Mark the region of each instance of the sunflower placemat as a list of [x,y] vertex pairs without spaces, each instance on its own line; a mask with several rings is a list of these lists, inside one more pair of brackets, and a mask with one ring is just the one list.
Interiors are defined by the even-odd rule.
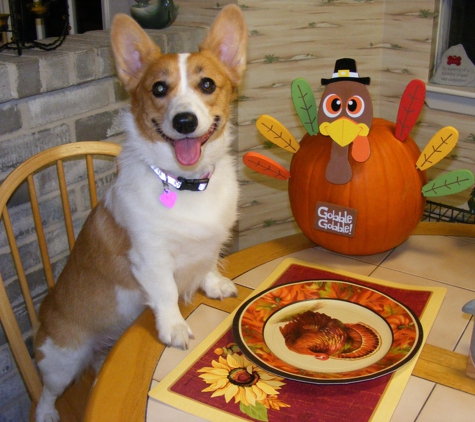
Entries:
[[152,398],[210,421],[309,421],[340,422],[345,419],[354,422],[380,422],[389,421],[414,367],[415,363],[443,300],[445,289],[437,287],[417,287],[394,283],[327,268],[302,261],[287,259],[259,286],[248,300],[207,337],[188,357],[148,393]]

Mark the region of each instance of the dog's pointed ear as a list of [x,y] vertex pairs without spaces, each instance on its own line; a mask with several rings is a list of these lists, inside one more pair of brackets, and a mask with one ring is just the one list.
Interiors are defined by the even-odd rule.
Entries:
[[213,24],[207,36],[201,45],[199,50],[209,50],[219,58],[221,62],[225,64],[230,71],[230,76],[232,81],[235,86],[239,85],[243,73],[246,67],[246,52],[248,35],[247,31],[247,27],[240,8],[235,5],[227,5],[219,14]]
[[111,37],[112,47],[115,59],[118,76],[129,92],[136,87],[137,84],[151,59],[158,54],[161,54],[160,49],[148,36],[140,26],[130,17],[124,14],[117,14],[113,20],[111,28]]

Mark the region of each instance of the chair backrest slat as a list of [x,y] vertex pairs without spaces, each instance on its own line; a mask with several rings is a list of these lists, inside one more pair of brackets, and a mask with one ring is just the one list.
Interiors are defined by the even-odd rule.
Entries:
[[35,328],[38,326],[38,319],[27,281],[23,265],[21,259],[17,243],[14,234],[11,222],[7,208],[5,207],[2,213],[5,231],[9,244],[12,258],[17,274],[17,276],[25,303],[26,307],[32,327]]
[[57,160],[56,164],[62,204],[64,220],[68,242],[69,250],[72,251],[75,241],[75,237],[71,212],[69,200],[65,174],[63,162],[62,160]]
[[86,162],[88,179],[88,183],[90,196],[91,208],[95,208],[97,204],[97,194],[95,182],[94,166],[93,163],[92,155],[86,155]]
[[1,275],[0,276],[0,319],[4,328],[5,333],[13,354],[23,378],[28,391],[33,401],[37,402],[41,394],[42,387],[40,378],[26,347],[15,347],[16,344],[24,344],[24,341],[6,292]]
[[51,289],[55,285],[48,249],[41,216],[39,206],[33,175],[31,173],[27,178],[28,187],[32,212],[37,236],[38,244],[45,274],[46,280],[49,288]]

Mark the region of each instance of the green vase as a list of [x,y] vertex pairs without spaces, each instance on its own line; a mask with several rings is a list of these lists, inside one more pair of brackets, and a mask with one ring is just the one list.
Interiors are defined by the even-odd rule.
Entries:
[[175,5],[173,0],[158,0],[157,4],[144,4],[143,2],[136,5],[132,5],[130,9],[131,15],[139,24],[142,28],[149,29],[161,29],[170,26],[175,20],[178,14],[178,5]]

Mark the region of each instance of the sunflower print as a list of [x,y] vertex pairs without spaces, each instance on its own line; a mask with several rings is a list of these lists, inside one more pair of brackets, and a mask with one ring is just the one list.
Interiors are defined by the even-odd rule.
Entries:
[[209,386],[202,390],[202,392],[212,392],[211,397],[224,397],[227,404],[234,398],[234,403],[239,404],[240,410],[250,416],[260,415],[259,420],[267,420],[267,409],[278,410],[282,407],[291,407],[278,399],[279,391],[285,384],[280,377],[270,374],[253,364],[245,357],[237,352],[239,348],[234,344],[227,347],[215,349],[215,353],[220,355],[217,360],[212,360],[211,367],[204,367],[198,370],[200,376]]

